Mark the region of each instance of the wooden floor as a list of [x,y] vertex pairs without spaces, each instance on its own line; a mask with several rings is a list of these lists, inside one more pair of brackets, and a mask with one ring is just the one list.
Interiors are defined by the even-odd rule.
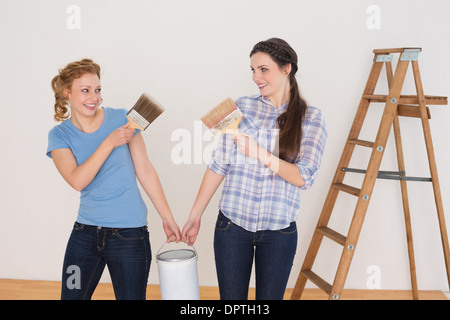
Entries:
[[[60,300],[60,282],[51,281],[18,280],[8,279],[0,279],[0,300]],[[408,300],[412,299],[412,295],[410,291],[406,290],[364,290],[346,289],[342,295],[342,300]],[[93,295],[93,300],[110,300],[115,299],[111,283],[100,283]],[[200,287],[200,298],[203,300],[215,300],[219,299],[218,287]],[[419,297],[423,300],[448,300],[445,294],[441,291],[419,291]],[[328,297],[319,289],[305,289],[301,299],[310,300],[323,300]],[[152,300],[160,300],[161,298],[158,285],[149,285],[147,291],[147,299]],[[293,289],[286,289],[285,299],[289,299]],[[249,299],[254,299],[254,289],[250,289],[249,295]]]

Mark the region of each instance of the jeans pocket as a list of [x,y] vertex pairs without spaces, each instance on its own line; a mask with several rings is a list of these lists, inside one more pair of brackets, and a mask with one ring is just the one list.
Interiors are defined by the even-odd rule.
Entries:
[[295,220],[294,222],[290,222],[292,223],[286,228],[279,230],[277,230],[279,233],[289,235],[287,234],[292,234],[297,232],[296,224]]
[[128,241],[143,240],[146,232],[147,234],[148,232],[146,229],[142,228],[124,228],[122,229],[114,229],[113,231],[113,235],[119,239],[124,241]]
[[223,231],[227,230],[231,225],[232,224],[231,220],[226,217],[222,212],[219,212],[219,214],[216,223],[216,230]]
[[73,231],[77,232],[82,230],[84,229],[84,225],[80,223],[76,222],[75,222],[73,227]]

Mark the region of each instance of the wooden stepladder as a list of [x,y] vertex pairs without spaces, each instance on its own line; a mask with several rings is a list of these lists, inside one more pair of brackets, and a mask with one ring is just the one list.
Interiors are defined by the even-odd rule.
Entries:
[[[407,191],[407,180],[432,182],[448,280],[450,287],[450,251],[437,170],[432,143],[429,122],[430,114],[427,105],[448,105],[447,97],[425,96],[423,90],[417,58],[422,48],[398,48],[396,49],[378,49],[373,51],[375,55],[372,68],[334,177],[326,199],[302,267],[292,294],[291,299],[300,299],[307,280],[311,281],[328,294],[329,299],[339,299],[341,295],[371,197],[375,182],[377,178],[400,180],[403,206],[405,219],[413,298],[418,300],[418,291],[414,258],[413,242]],[[406,177],[398,116],[416,117],[421,119],[427,152],[431,178]],[[311,270],[324,236],[342,245],[343,249],[333,284],[330,284]],[[339,192],[345,192],[357,197],[357,202],[347,236],[341,234],[327,227]],[[374,142],[358,139],[370,103],[385,103],[385,107],[378,130],[377,135]],[[379,171],[387,140],[392,126],[394,133],[399,171]],[[347,168],[356,145],[372,149],[367,170]],[[417,95],[401,95],[402,88],[407,70],[411,62]],[[374,93],[383,65],[386,66],[387,77],[389,89],[389,95],[378,95]],[[343,183],[344,177],[347,172],[363,173],[365,175],[360,189]],[[399,58],[394,75],[392,67],[393,54],[399,53]]]

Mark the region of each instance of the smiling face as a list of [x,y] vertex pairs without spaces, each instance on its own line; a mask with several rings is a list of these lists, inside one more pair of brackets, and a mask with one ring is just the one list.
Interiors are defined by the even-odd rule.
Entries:
[[101,96],[101,87],[99,77],[95,74],[87,73],[74,80],[73,81],[70,91],[66,89],[65,94],[68,99],[70,103],[71,109],[72,114],[78,117],[90,117],[95,115],[96,110],[102,99]]
[[251,56],[251,69],[253,73],[252,79],[258,87],[262,95],[270,99],[275,106],[278,106],[286,102],[289,95],[290,84],[289,79],[289,74],[291,70],[291,64],[286,64],[284,67],[280,68],[276,62],[272,59],[270,55],[262,52],[257,52]]

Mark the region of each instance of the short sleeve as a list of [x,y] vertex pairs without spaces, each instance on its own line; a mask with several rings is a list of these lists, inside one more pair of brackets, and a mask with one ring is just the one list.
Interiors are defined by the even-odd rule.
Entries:
[[51,151],[55,150],[56,149],[66,148],[70,148],[69,144],[67,142],[67,138],[63,131],[57,126],[56,126],[52,129],[51,129],[48,135],[48,145],[46,154],[50,159],[51,157]]
[[232,138],[230,141],[230,135],[226,134],[222,134],[219,139],[219,142],[212,154],[212,156],[208,168],[217,174],[224,176],[226,176],[230,167],[231,162],[230,157],[230,153],[231,153],[230,149],[233,147],[233,143]]

